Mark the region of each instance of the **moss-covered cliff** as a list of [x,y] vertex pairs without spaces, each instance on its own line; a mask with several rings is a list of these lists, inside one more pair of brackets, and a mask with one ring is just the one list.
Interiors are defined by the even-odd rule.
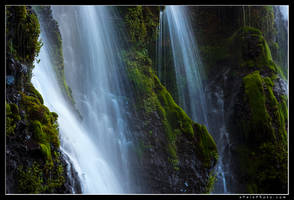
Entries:
[[40,28],[38,20],[31,7],[27,6],[7,6],[5,10],[7,18],[6,25],[6,105],[6,193],[71,193],[71,187],[79,187],[78,185],[74,186],[69,180],[66,170],[67,165],[64,158],[59,149],[59,136],[57,120],[58,116],[56,113],[50,111],[43,103],[42,97],[30,82],[32,71],[34,67],[33,62],[41,47],[41,43],[38,39],[40,32]]
[[[275,45],[276,30],[274,24],[273,8],[269,6],[249,7],[194,7],[190,9],[194,16],[194,26],[199,43],[201,54],[207,71],[206,84],[211,96],[220,87],[224,92],[224,114],[230,140],[229,154],[223,155],[226,162],[230,162],[234,184],[231,189],[234,193],[287,193],[287,143],[287,95],[285,77],[280,66],[276,65],[277,55],[270,52],[276,52]],[[225,158],[231,154],[232,158]]]
[[280,85],[283,80],[278,77],[277,67],[273,61],[267,43],[263,37],[261,32],[251,28],[242,28],[235,36],[234,42],[242,58],[234,63],[240,66],[234,70],[238,74],[234,81],[242,81],[235,101],[235,105],[230,126],[232,129],[232,140],[238,144],[233,150],[233,155],[237,166],[234,170],[242,186],[244,191],[251,193],[287,193],[287,143],[287,99],[286,92]]
[[[204,193],[209,192],[213,184],[213,178],[212,171],[218,158],[215,142],[208,132],[205,126],[193,122],[180,107],[176,104],[168,91],[160,82],[153,69],[154,67],[151,59],[149,45],[153,44],[151,49],[155,49],[155,43],[157,28],[154,24],[158,23],[159,7],[144,7],[138,6],[120,10],[126,21],[126,26],[130,40],[129,44],[131,48],[127,49],[122,53],[127,66],[127,72],[134,94],[134,105],[138,118],[141,122],[137,128],[137,152],[139,160],[139,166],[143,179],[143,183],[146,188],[144,192],[157,193]],[[150,27],[148,35],[154,35],[154,37],[148,37],[142,33],[142,27]],[[156,11],[154,15],[144,14],[152,10]]]

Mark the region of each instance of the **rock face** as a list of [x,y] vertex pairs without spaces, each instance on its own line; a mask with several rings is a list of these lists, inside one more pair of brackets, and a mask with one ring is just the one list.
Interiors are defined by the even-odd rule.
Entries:
[[[135,99],[133,105],[136,109],[135,117],[137,115],[137,120],[133,120],[137,126],[133,128],[137,145],[136,150],[139,162],[136,164],[139,171],[139,176],[144,186],[144,193],[208,193],[213,182],[212,172],[217,160],[217,152],[215,143],[213,139],[207,131],[205,126],[193,122],[174,101],[169,93],[159,80],[152,70],[150,64],[144,65],[140,59],[137,63],[141,63],[140,68],[133,65],[128,66],[128,74],[131,78],[131,84],[135,89]],[[144,81],[146,88],[137,89]],[[136,74],[133,74],[133,70],[136,70]],[[126,59],[133,59],[130,56]],[[136,123],[139,119],[141,122]]]
[[[205,7],[201,10],[195,11],[196,19],[194,23],[198,35],[204,39],[200,41],[200,47],[203,60],[206,67],[208,76],[205,85],[207,85],[208,96],[211,96],[212,104],[215,104],[213,96],[219,90],[223,90],[224,112],[224,116],[226,125],[229,135],[230,144],[223,155],[225,163],[229,164],[231,173],[229,183],[229,191],[233,193],[287,193],[287,122],[287,84],[281,71],[279,66],[274,62],[275,57],[271,55],[271,50],[274,50],[273,40],[276,36],[268,32],[274,27],[271,23],[273,19],[273,13],[271,8],[263,7],[256,7],[252,8],[251,22],[246,22],[245,24],[260,28],[261,30],[243,25],[242,20],[242,9],[226,7],[227,8]],[[210,20],[220,21],[206,29],[206,21],[208,24]],[[235,18],[231,22],[226,11],[231,10]],[[267,28],[265,21],[269,21],[270,23]],[[222,25],[220,29],[217,28],[221,23]],[[245,8],[247,14],[249,8]],[[268,13],[262,16],[261,13]]]
[[[58,115],[54,112],[50,112],[48,108],[44,106],[42,97],[30,82],[33,65],[33,56],[37,55],[40,47],[39,43],[37,40],[40,32],[37,19],[30,7],[22,6],[10,6],[6,8],[7,14],[7,25],[8,33],[6,39],[8,44],[6,55],[6,110],[6,193],[72,193],[73,187],[76,193],[80,193],[81,191],[78,179],[72,168],[68,167],[70,164],[62,154],[59,148],[58,128],[57,119]],[[23,32],[22,41],[17,41],[27,45],[28,50],[24,50],[14,44],[16,28],[20,29],[30,27],[30,32]],[[66,169],[70,170],[73,176],[69,177]],[[31,52],[30,56],[25,55]]]
[[[237,48],[241,54],[239,62],[235,62],[236,68],[231,71],[230,85],[235,85],[235,92],[227,92],[230,94],[224,99],[231,107],[231,111],[228,116],[228,123],[232,142],[233,170],[234,174],[240,185],[237,189],[241,192],[260,193],[287,193],[287,100],[287,96],[283,88],[280,83],[284,81],[277,75],[277,67],[271,57],[269,49],[265,40],[260,32],[253,29],[242,28],[237,34],[235,39],[238,40]],[[236,77],[231,75],[235,73]]]

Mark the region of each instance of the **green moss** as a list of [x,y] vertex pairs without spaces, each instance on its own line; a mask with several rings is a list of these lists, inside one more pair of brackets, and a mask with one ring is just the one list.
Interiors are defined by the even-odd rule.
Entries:
[[[265,93],[263,87],[263,81],[259,73],[259,71],[256,71],[252,73],[247,75],[243,78],[243,82],[245,90],[245,102],[248,102],[250,108],[250,112],[251,120],[247,123],[250,123],[244,127],[246,129],[246,133],[245,137],[247,141],[249,139],[252,137],[258,140],[254,142],[263,141],[263,137],[274,137],[274,131],[272,127],[271,121],[271,117],[267,111],[265,104],[266,100]],[[251,136],[250,134],[256,131],[257,129],[260,133],[261,134],[258,136]]]
[[269,116],[266,110],[265,105],[265,99],[261,75],[260,77],[259,71],[252,72],[254,73],[249,74],[243,78],[243,82],[245,89],[246,99],[247,101],[248,99],[252,114],[253,112],[255,113],[253,116],[253,120],[259,123],[263,121],[264,117],[269,118]]
[[44,155],[46,159],[52,161],[51,153],[51,149],[49,143],[43,144],[44,143],[40,143],[41,151],[43,155]]
[[[260,144],[258,148],[254,149],[249,148],[244,146],[238,148],[242,177],[241,182],[246,184],[246,189],[248,193],[267,193],[270,191],[273,193],[280,193],[280,188],[283,188],[283,192],[286,192],[287,184],[287,151],[282,145],[269,142],[265,142]],[[276,187],[278,183],[280,187]],[[247,161],[250,160],[250,162]]]
[[39,165],[35,162],[32,166],[26,170],[23,169],[23,166],[19,166],[18,171],[18,188],[19,192],[28,193],[32,193],[36,194],[44,192],[43,181],[42,177],[43,175],[42,170],[41,170]]
[[43,143],[47,143],[47,137],[45,133],[43,131],[42,126],[40,122],[41,121],[34,120],[36,121],[34,121],[31,123],[33,132],[33,138],[37,141]]
[[[174,170],[179,170],[179,160],[177,150],[177,139],[183,134],[192,139],[195,135],[193,126],[193,122],[182,109],[177,105],[168,91],[160,82],[158,78],[152,70],[151,67],[151,61],[149,61],[147,51],[140,51],[133,49],[128,52],[123,52],[123,58],[127,65],[127,70],[129,79],[131,82],[135,92],[141,95],[136,95],[136,107],[139,112],[143,111],[143,115],[148,119],[151,119],[156,112],[159,115],[163,130],[166,136],[167,142],[166,148],[168,155],[168,160]],[[214,141],[205,128],[202,127],[199,131],[199,141],[203,140],[201,146],[197,146],[201,155],[206,167],[211,167],[212,160],[216,159],[216,147]],[[137,152],[142,155],[144,148]],[[151,122],[147,122],[146,126]],[[207,151],[212,151],[211,154]]]
[[17,105],[13,103],[9,104],[8,105],[5,101],[6,107],[6,135],[9,136],[14,134],[16,126],[16,123],[21,120],[21,118],[19,114],[19,109]]
[[205,126],[197,123],[194,123],[195,131],[195,137],[197,138],[198,144],[197,143],[198,147],[197,148],[198,154],[202,160],[205,167],[210,168],[212,167],[212,161],[218,159],[217,148],[215,142],[212,137],[208,132]]
[[264,47],[265,57],[267,60],[271,60],[272,61],[273,60],[272,57],[270,49],[266,41],[263,39],[264,43]]
[[133,44],[133,45],[142,47],[144,46],[150,49],[148,50],[152,52],[152,48],[149,48],[150,44],[156,40],[157,36],[157,27],[159,23],[159,7],[151,6],[135,6],[133,7],[128,7],[125,11],[123,8],[121,9],[122,15],[126,24],[130,40]]
[[48,142],[49,140],[51,144],[52,143],[56,148],[59,148],[60,144],[59,136],[57,128],[55,126],[51,126],[45,125],[44,127],[43,125],[43,130],[46,134],[48,138]]
[[[279,102],[273,91],[274,82],[270,77],[261,78],[258,70],[242,78],[245,89],[245,102],[247,102],[250,109],[250,113],[247,118],[243,120],[243,131],[248,134],[246,140],[245,145],[240,145],[238,148],[238,154],[240,165],[240,177],[242,177],[241,181],[245,183],[247,192],[252,193],[267,193],[268,191],[281,193],[281,189],[285,192],[287,184],[287,133],[286,128],[287,118],[285,119],[287,115],[287,107],[285,104],[284,96],[281,96]],[[280,185],[280,187],[276,188],[271,185]]]
[[280,111],[281,112],[284,119],[287,120],[288,116],[288,97],[286,95],[282,95],[281,97],[281,101],[279,105]]
[[8,38],[7,44],[10,44],[9,48],[15,50],[10,52],[15,56],[19,61],[31,64],[33,63],[34,59],[38,54],[42,45],[42,43],[38,39],[40,32],[40,26],[37,18],[35,14],[30,11],[27,6],[6,6],[7,14],[7,26],[6,24],[7,32],[7,40]]
[[28,96],[23,93],[22,92],[21,106],[26,112],[26,118],[30,121],[31,127],[32,132],[33,130],[33,138],[40,144],[41,150],[46,159],[52,162],[51,151],[52,151],[50,145],[52,145],[56,148],[59,148],[60,144],[57,120],[58,116],[55,112],[50,112],[49,109],[40,102],[38,97],[35,96],[35,93],[28,93],[34,96]]
[[282,79],[287,80],[285,73],[283,71],[280,66],[276,66],[277,72],[279,74]]
[[18,184],[18,192],[23,193],[39,194],[42,193],[57,193],[56,189],[61,187],[65,183],[64,170],[60,160],[60,152],[54,152],[53,157],[54,165],[47,161],[43,166],[35,162],[30,167],[24,168],[23,166],[19,166],[17,170],[17,174],[18,178],[17,180]]
[[10,105],[6,103],[5,102],[6,106],[6,135],[9,136],[13,134],[14,134],[14,129],[15,131],[16,126],[15,122],[12,116],[12,113],[10,109]]
[[127,26],[130,30],[129,32],[130,34],[131,41],[143,42],[145,38],[147,35],[146,28],[143,17],[142,6],[138,6],[129,8],[126,16],[125,17],[126,22]]
[[44,155],[47,160],[52,161],[51,152],[50,143],[50,139],[48,135],[44,132],[41,123],[38,121],[36,120],[32,122],[31,127],[32,125],[33,134],[33,138],[39,143],[41,150],[42,154]]
[[209,175],[206,190],[207,188],[206,192],[207,194],[211,194],[212,191],[214,187],[214,184],[217,178],[216,175],[217,174],[213,171],[211,171]]
[[241,28],[240,27],[239,32],[241,32],[243,34],[251,34],[262,35],[262,32],[258,29],[253,27],[247,26],[245,26]]
[[287,115],[287,99],[283,99],[285,98],[285,95],[281,96],[281,103],[279,103],[274,94],[272,89],[273,85],[272,83],[269,83],[270,79],[269,77],[264,78],[267,88],[267,99],[269,103],[270,107],[268,108],[272,111],[273,119],[273,120],[278,128],[278,133],[276,133],[276,137],[281,138],[282,138],[284,145],[287,143],[287,133],[286,129]]
[[268,87],[273,87],[274,85],[274,83],[273,83],[271,78],[269,77],[264,77],[263,79],[265,83]]
[[228,39],[227,39],[225,44],[228,45],[228,49],[231,56],[231,60],[234,60],[234,62],[240,64],[244,68],[246,67],[260,70],[261,71],[266,71],[270,70],[273,74],[277,71],[277,67],[273,61],[270,49],[261,31],[255,28],[249,27],[242,27],[237,31]]
[[178,129],[182,131],[184,133],[193,136],[194,134],[193,128],[192,125],[192,121],[183,110],[182,108],[181,108],[176,104],[171,96],[167,90],[162,86],[162,89],[157,93],[159,101],[165,110],[167,119],[173,129],[173,130]]
[[43,99],[41,95],[35,88],[32,84],[33,83],[28,82],[30,83],[27,83],[25,87],[26,91],[26,92],[30,93],[30,96],[36,97],[40,102],[42,104],[44,103]]
[[[26,111],[28,115],[29,118],[33,120],[37,120],[45,124],[50,123],[50,112],[48,108],[40,102],[39,97],[31,96],[26,95],[22,93],[22,97],[21,102],[23,107]],[[35,94],[30,94],[33,95]]]

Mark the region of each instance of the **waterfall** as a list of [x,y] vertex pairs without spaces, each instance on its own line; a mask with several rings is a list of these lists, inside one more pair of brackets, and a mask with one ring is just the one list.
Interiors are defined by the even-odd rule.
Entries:
[[168,24],[169,34],[172,50],[176,77],[177,87],[179,94],[179,104],[187,113],[193,120],[208,126],[207,113],[207,108],[204,90],[203,88],[201,76],[202,63],[201,63],[197,48],[196,42],[194,40],[195,35],[193,34],[191,25],[190,25],[188,16],[186,14],[186,7],[180,6],[168,6],[165,8],[164,19]]
[[[224,107],[222,90],[216,93],[217,105],[216,107],[209,106],[208,100],[206,96],[207,91],[205,91],[202,79],[205,75],[194,34],[189,20],[187,8],[183,6],[166,6],[165,10],[164,10],[160,27],[159,39],[158,44],[163,44],[162,40],[168,40],[162,37],[169,37],[173,60],[173,65],[175,69],[175,75],[179,98],[179,104],[192,119],[197,122],[205,125],[215,138],[220,156],[216,169],[217,180],[214,189],[213,193],[228,193],[226,177],[228,176],[227,171],[223,168],[227,168],[223,161],[223,155],[229,142],[224,120]],[[169,49],[157,47],[159,50],[162,49],[163,53],[157,55],[163,55]],[[168,35],[165,31],[164,26],[168,25]],[[160,71],[163,64],[159,62],[158,65]],[[208,117],[208,113],[213,113],[214,117]],[[165,62],[165,58],[159,59],[158,57],[158,61]],[[162,82],[164,82],[164,77],[161,77],[159,73]],[[213,109],[218,109],[214,111]]]
[[45,41],[39,55],[40,61],[33,70],[32,83],[44,98],[44,103],[50,110],[55,112],[59,115],[58,119],[61,145],[61,149],[70,159],[80,179],[83,193],[132,193],[131,180],[131,167],[129,162],[129,155],[132,144],[126,117],[128,102],[125,96],[123,64],[119,55],[120,49],[116,31],[111,20],[113,15],[111,7],[103,6],[53,6],[53,15],[58,23],[62,38],[66,80],[71,88],[76,105],[82,116],[83,121],[76,117],[65,101],[58,84],[48,56],[48,47],[45,36],[42,32],[42,23],[41,27],[41,38]]

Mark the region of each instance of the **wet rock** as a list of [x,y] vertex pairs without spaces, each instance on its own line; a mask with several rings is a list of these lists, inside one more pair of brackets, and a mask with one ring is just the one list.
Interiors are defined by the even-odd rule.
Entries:
[[10,75],[7,75],[6,78],[6,84],[9,85],[13,85],[15,81],[15,80],[14,76]]

